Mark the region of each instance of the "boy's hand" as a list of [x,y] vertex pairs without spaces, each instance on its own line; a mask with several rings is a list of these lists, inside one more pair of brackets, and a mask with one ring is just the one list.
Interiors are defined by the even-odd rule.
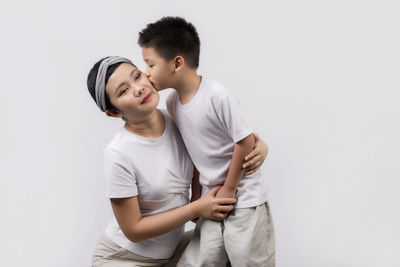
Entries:
[[229,189],[225,186],[222,186],[218,191],[216,195],[216,198],[236,198],[236,189]]
[[246,176],[256,172],[263,163],[268,153],[268,147],[266,143],[262,141],[256,133],[253,134],[253,135],[255,139],[255,146],[252,152],[245,157],[245,162],[243,165],[243,169],[245,169],[245,174]]

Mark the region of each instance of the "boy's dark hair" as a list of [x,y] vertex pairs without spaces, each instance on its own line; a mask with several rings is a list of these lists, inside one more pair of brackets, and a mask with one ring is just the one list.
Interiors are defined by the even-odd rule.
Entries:
[[[102,61],[108,57],[105,57],[97,62],[92,68],[89,73],[87,79],[87,86],[90,94],[95,102],[96,102],[95,89],[98,70]],[[105,84],[107,84],[109,78],[118,66],[124,62],[120,62],[112,65],[108,67],[106,74],[105,80]],[[109,97],[107,93],[105,93],[106,109],[118,111],[118,110],[110,101]]]
[[199,64],[200,42],[198,34],[194,26],[181,17],[164,17],[154,23],[148,24],[139,34],[138,44],[142,47],[150,47],[155,49],[160,56],[166,60],[170,60],[179,55],[183,56],[188,65],[193,68],[198,68]]

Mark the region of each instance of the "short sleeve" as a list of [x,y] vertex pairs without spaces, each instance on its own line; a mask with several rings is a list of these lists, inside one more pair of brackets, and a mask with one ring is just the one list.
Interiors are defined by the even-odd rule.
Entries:
[[236,143],[248,136],[252,133],[252,130],[248,127],[238,101],[237,99],[228,92],[218,97],[218,101],[216,101],[216,105],[215,109],[218,117],[225,128],[235,143]]
[[104,153],[103,172],[106,184],[106,196],[110,198],[120,198],[136,196],[138,195],[138,191],[137,186],[136,177],[130,165],[126,159],[117,150],[107,149]]

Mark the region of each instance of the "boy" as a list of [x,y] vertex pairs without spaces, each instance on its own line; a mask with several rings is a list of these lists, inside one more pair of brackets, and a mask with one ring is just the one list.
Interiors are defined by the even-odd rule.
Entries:
[[177,266],[224,266],[229,260],[233,266],[275,266],[275,255],[273,226],[266,195],[261,186],[261,174],[259,170],[255,172],[250,170],[246,174],[242,166],[246,155],[252,150],[254,143],[252,132],[247,126],[237,102],[230,92],[217,82],[207,80],[196,74],[199,63],[200,41],[196,30],[193,25],[178,17],[165,17],[154,23],[148,24],[146,28],[139,33],[139,44],[142,48],[142,54],[147,66],[146,73],[157,90],[172,88],[176,90],[167,98],[167,108],[180,132],[190,155],[196,167],[199,171],[203,194],[217,185],[222,185],[216,197],[237,197],[236,209],[222,222],[200,219],[196,226],[194,235]]

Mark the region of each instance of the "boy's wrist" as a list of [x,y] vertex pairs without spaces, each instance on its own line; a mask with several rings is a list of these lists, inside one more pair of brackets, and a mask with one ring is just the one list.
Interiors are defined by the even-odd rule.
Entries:
[[237,186],[230,185],[228,184],[224,184],[220,190],[222,189],[228,192],[232,192],[232,193],[236,192]]

